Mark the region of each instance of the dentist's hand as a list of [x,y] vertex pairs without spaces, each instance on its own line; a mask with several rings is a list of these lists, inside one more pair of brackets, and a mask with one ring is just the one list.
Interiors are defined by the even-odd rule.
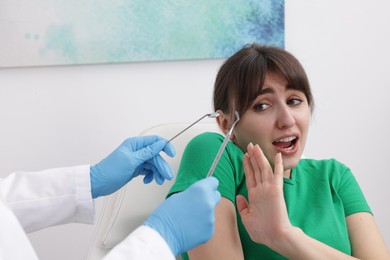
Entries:
[[214,217],[215,206],[219,203],[221,196],[217,189],[219,182],[215,177],[209,177],[195,183],[183,192],[174,194],[161,204],[150,216],[145,222],[144,225],[148,226],[160,233],[167,243],[175,256],[208,241],[214,235],[214,229],[215,215]]
[[173,172],[169,164],[158,154],[163,150],[168,156],[172,157],[176,154],[173,146],[160,136],[145,136],[126,139],[120,146],[104,159],[90,168],[92,197],[95,198],[102,196],[108,195],[118,190],[135,177],[140,175],[144,175],[144,183],[149,183],[154,179],[158,184],[162,184],[165,179],[170,180],[173,178]]

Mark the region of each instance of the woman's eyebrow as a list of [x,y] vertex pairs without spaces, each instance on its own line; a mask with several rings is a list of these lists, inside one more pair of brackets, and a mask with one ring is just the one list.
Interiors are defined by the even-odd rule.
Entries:
[[259,91],[258,96],[270,93],[274,93],[274,92],[273,88],[265,87],[264,87]]

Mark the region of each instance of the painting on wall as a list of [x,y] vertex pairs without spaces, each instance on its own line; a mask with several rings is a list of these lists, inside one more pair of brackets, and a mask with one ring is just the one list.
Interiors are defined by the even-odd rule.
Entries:
[[149,0],[114,0],[110,1],[100,0],[91,1],[83,0],[1,0],[0,5],[0,67],[15,67],[61,65],[134,62],[151,61],[226,58],[246,44],[257,43],[284,47],[284,0]]

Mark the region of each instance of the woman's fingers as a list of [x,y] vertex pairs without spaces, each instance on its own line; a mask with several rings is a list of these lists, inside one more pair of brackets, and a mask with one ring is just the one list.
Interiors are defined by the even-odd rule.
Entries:
[[241,195],[237,195],[236,198],[237,210],[238,208],[239,213],[242,218],[247,214],[249,213],[249,204],[245,197]]
[[254,149],[255,148],[252,143],[250,143],[247,148],[247,152],[249,156],[250,161],[254,172],[254,177],[257,184],[260,184],[263,180],[262,181],[261,169],[259,166],[258,162],[254,153],[255,152]]
[[264,182],[268,182],[272,180],[273,174],[272,168],[269,162],[265,156],[259,145],[255,145],[253,148],[253,152],[257,165],[260,170],[261,176],[261,180]]
[[274,176],[279,180],[283,180],[283,173],[284,173],[282,157],[281,153],[280,152],[276,154],[274,158],[274,165],[275,163],[274,170]]
[[255,175],[254,170],[251,163],[248,153],[247,152],[244,156],[243,161],[244,171],[246,179],[246,184],[248,188],[249,189],[255,187],[256,185]]
[[259,145],[256,144],[254,147],[251,142],[247,147],[247,152],[245,155],[243,160],[246,177],[249,182],[248,185],[251,187],[257,186],[255,185],[265,182],[271,182],[273,179],[275,177],[280,180],[284,179],[283,178],[283,165],[281,153],[276,154],[274,158],[274,162],[275,166],[273,170],[269,162],[265,156]]

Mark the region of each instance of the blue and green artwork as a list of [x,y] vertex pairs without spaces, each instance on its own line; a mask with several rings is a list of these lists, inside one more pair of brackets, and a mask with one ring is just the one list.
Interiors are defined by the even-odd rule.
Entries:
[[257,43],[284,47],[284,0],[147,0],[94,0],[2,0],[0,4],[0,67],[59,65],[133,62],[224,58],[229,56],[246,44]]

